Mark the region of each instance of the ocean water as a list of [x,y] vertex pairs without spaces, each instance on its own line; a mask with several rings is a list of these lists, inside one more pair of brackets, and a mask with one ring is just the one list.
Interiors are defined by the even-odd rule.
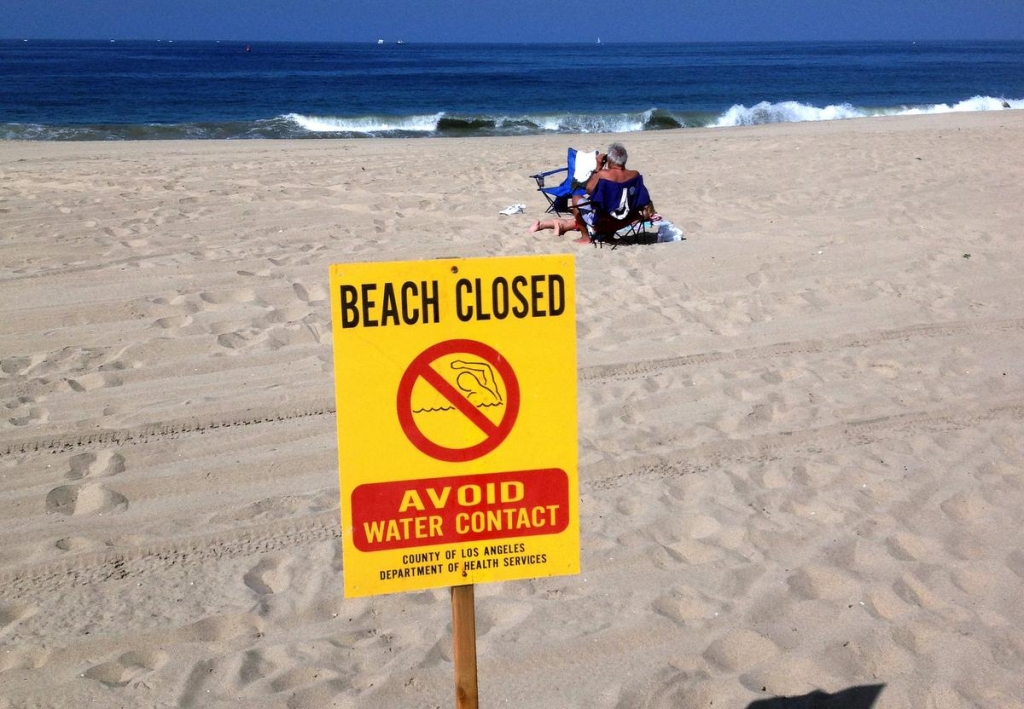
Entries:
[[0,140],[245,139],[358,137],[375,138],[610,132],[816,120],[838,120],[897,114],[1024,109],[1024,42],[744,43],[671,44],[457,45],[197,42],[0,40]]

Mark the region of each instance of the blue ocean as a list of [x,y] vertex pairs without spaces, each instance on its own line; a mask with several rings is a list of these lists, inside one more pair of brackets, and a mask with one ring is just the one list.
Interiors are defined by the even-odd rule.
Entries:
[[608,132],[862,118],[882,115],[1024,109],[1024,42],[778,43],[495,45],[421,45],[388,41],[367,44],[116,41],[0,40],[0,140],[268,139],[283,138],[394,138]]

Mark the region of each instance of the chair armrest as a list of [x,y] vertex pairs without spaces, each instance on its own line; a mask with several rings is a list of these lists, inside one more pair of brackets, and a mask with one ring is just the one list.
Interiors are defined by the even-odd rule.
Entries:
[[546,177],[563,172],[567,172],[568,168],[567,167],[563,167],[552,170],[531,175],[528,177],[535,179],[541,180]]

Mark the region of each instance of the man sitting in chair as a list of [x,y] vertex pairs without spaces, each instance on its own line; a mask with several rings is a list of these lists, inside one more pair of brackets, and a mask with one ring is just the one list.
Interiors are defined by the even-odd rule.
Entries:
[[613,232],[638,217],[655,218],[655,210],[639,172],[626,168],[627,150],[619,143],[613,143],[605,154],[599,154],[597,158],[597,169],[585,183],[586,195],[572,197],[574,219],[556,219],[536,222],[529,228],[530,232],[546,229],[554,229],[558,235],[571,230],[580,230],[583,235],[574,241],[581,244],[591,243],[591,233],[600,234]]

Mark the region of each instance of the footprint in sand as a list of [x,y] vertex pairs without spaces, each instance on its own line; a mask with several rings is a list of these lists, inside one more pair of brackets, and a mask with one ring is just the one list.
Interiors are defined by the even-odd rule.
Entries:
[[130,229],[119,227],[104,227],[103,232],[108,236],[119,239],[123,239],[133,235]]
[[151,299],[150,303],[157,305],[166,305],[177,306],[187,302],[187,298],[182,294],[180,293],[172,297],[158,297]]
[[713,544],[709,544],[693,539],[681,539],[674,542],[662,544],[662,549],[669,554],[675,563],[683,563],[689,565],[697,565],[713,563],[722,558],[726,552],[720,547]]
[[98,451],[79,454],[72,457],[69,461],[69,470],[65,475],[66,479],[79,480],[88,477],[102,477],[120,474],[125,471],[125,459],[120,453],[109,451]]
[[10,410],[14,410],[30,406],[46,399],[43,397],[38,397],[23,395],[7,402],[4,407]]
[[[330,680],[335,680],[339,676],[336,671],[324,668],[311,666],[293,668],[282,673],[270,682],[270,688],[275,692],[291,692],[303,687],[307,687]],[[327,706],[327,703],[318,702],[314,704],[303,704],[303,706]],[[328,701],[331,697],[325,697]]]
[[[294,689],[283,689],[277,690],[288,694],[287,707],[313,707],[342,706],[343,697],[352,691],[352,684],[351,679],[338,677],[336,672],[332,670],[325,670],[313,678],[314,684]],[[374,681],[384,683],[386,676],[379,675],[369,682],[369,687],[373,686]]]
[[249,650],[244,653],[237,670],[238,681],[242,687],[265,679],[277,671],[280,661],[272,650]]
[[767,264],[758,271],[749,274],[745,277],[748,283],[755,288],[765,284],[768,280],[764,272],[768,270]]
[[[49,659],[50,654],[48,650],[35,646],[20,645],[0,653],[0,673],[16,669],[26,669],[30,670],[37,669],[45,665]],[[0,702],[0,707],[6,706]],[[4,701],[1,696],[0,701]]]
[[0,637],[22,620],[29,618],[37,613],[38,607],[30,604],[22,603],[15,603],[13,604],[0,604]]
[[163,329],[176,330],[187,326],[191,324],[193,319],[191,315],[185,314],[183,315],[174,315],[160,318],[154,321],[155,326]]
[[693,589],[686,587],[681,587],[662,594],[652,602],[651,606],[654,611],[682,626],[687,626],[695,621],[711,619],[718,615],[725,610],[724,606],[707,598]]
[[911,607],[937,611],[944,608],[946,604],[925,582],[908,572],[903,574],[900,579],[896,580],[891,586],[893,593]]
[[619,700],[614,706],[618,709],[641,707],[648,709],[706,709],[717,706],[743,706],[747,703],[744,690],[738,686],[733,677],[712,677],[705,663],[680,659],[656,673],[654,677],[630,684],[621,691]]
[[121,494],[95,483],[78,486],[70,485],[55,488],[48,493],[46,500],[46,512],[73,516],[99,514],[126,511],[129,505],[128,499]]
[[1014,574],[1023,579],[1024,579],[1024,553],[1020,550],[1015,550],[1009,554],[1005,562],[1007,566]]
[[110,372],[95,372],[73,379],[67,379],[66,381],[70,388],[76,392],[80,393],[97,389],[104,388],[117,387],[122,385],[123,381],[121,377]]
[[989,506],[978,492],[972,490],[959,492],[940,503],[940,509],[948,516],[959,522],[970,522],[983,516],[990,510]]
[[249,588],[259,595],[281,593],[289,588],[291,577],[287,562],[277,558],[264,558],[244,576],[244,582]]
[[855,580],[836,568],[822,565],[809,564],[792,575],[786,580],[790,588],[796,595],[806,599],[816,599],[839,600],[858,597],[860,589]]
[[69,536],[57,540],[54,545],[58,550],[66,552],[72,552],[95,551],[103,548],[103,543],[83,537]]
[[35,406],[30,406],[27,411],[23,412],[19,415],[13,416],[7,420],[14,426],[26,426],[41,423],[45,423],[48,419],[49,415],[49,411],[43,407]]
[[24,375],[35,363],[30,357],[25,356],[21,357],[12,357],[0,359],[0,372],[11,375]]
[[479,639],[489,636],[499,637],[508,632],[515,632],[522,627],[534,610],[532,604],[509,599],[492,598],[487,605],[477,615],[476,625]]
[[295,282],[293,288],[295,295],[302,301],[308,303],[313,303],[323,301],[327,298],[327,290],[321,286],[313,286],[308,288],[301,283]]
[[936,559],[941,552],[939,544],[932,540],[909,533],[898,532],[885,540],[886,549],[890,556],[902,562]]
[[181,642],[220,642],[245,636],[252,637],[258,637],[264,630],[262,622],[258,617],[247,614],[233,614],[235,615],[212,616],[202,619],[182,631],[180,638]]
[[168,660],[167,654],[159,651],[154,652],[146,651],[130,651],[122,654],[115,660],[97,665],[90,668],[84,673],[85,677],[96,680],[108,686],[115,687],[121,687],[141,681],[147,675],[161,668]]
[[217,342],[220,346],[229,350],[240,350],[250,345],[260,341],[265,334],[252,328],[248,328],[242,330],[220,334],[217,338]]
[[775,657],[778,653],[778,648],[770,639],[750,630],[736,630],[712,642],[702,656],[712,664],[726,671],[735,671],[760,664]]
[[218,305],[232,303],[247,303],[256,300],[255,292],[250,289],[239,289],[239,290],[216,292],[203,292],[199,294],[199,298],[204,302],[214,305]]

